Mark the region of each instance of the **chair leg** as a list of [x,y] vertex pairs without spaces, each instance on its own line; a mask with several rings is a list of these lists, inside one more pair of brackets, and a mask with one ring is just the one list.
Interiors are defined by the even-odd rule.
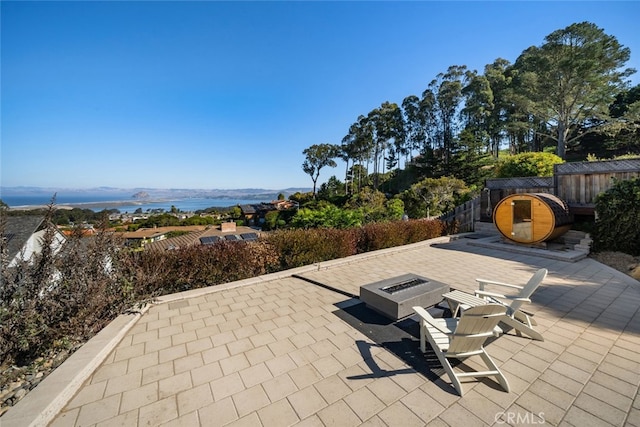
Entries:
[[503,373],[499,369],[498,367],[486,351],[483,351],[480,355],[489,369],[498,372],[495,376],[497,380],[502,387],[506,392],[510,392],[510,388],[507,380]]
[[447,357],[445,357],[442,353],[438,353],[438,359],[440,360],[441,364],[448,375],[455,389],[462,398],[464,393],[461,382],[455,373]]
[[459,313],[460,303],[454,300],[448,299],[447,298],[447,303],[451,312],[451,317],[456,318],[454,317],[458,317]]
[[[429,339],[429,342],[435,353],[441,365],[449,377],[455,389],[461,397],[463,395],[463,391],[461,382],[456,375],[448,359],[440,349],[436,343]],[[425,339],[425,334],[421,332],[421,348]]]
[[534,340],[545,341],[541,334],[532,328],[523,323],[508,316],[504,316],[500,321],[508,325],[517,331],[525,334],[529,336]]

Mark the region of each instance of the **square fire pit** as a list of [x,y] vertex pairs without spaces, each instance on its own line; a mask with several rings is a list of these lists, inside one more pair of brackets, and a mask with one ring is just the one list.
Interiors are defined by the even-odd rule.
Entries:
[[443,300],[442,295],[450,291],[450,287],[443,283],[413,274],[406,274],[360,287],[360,299],[370,308],[394,320],[398,320],[414,313],[412,306],[430,307],[435,305]]

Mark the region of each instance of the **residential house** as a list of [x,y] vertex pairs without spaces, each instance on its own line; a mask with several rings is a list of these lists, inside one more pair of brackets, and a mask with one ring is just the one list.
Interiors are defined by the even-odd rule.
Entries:
[[[46,226],[43,216],[27,215],[23,216],[9,216],[5,217],[5,225],[2,236],[6,241],[8,260],[8,266],[13,267],[22,261],[30,261],[34,255],[39,254],[43,249],[42,245],[46,230]],[[52,244],[52,248],[55,254],[60,251],[66,239],[63,233],[56,229]]]
[[276,200],[269,203],[263,203],[247,205],[239,205],[241,211],[242,219],[247,226],[257,226],[263,224],[265,221],[265,215],[269,212],[279,210],[286,210],[299,207],[297,203],[289,200]]
[[134,232],[128,232],[123,234],[125,241],[125,245],[133,247],[144,247],[146,244],[165,239],[168,231],[164,229],[160,228],[161,229],[152,228],[154,229],[141,229]]

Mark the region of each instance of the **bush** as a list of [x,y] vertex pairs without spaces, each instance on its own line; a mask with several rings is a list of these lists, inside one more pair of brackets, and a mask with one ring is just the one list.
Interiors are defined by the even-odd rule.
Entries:
[[537,176],[552,176],[553,172],[554,164],[563,163],[563,160],[555,154],[543,152],[528,152],[506,157],[499,161],[495,170],[495,176],[499,178],[524,177]]
[[450,211],[455,207],[471,199],[471,191],[462,180],[450,177],[442,177],[440,178],[426,178],[419,182],[412,185],[411,188],[405,191],[398,196],[404,203],[405,210],[408,215],[413,218],[421,218],[438,215]]
[[340,230],[328,228],[306,230],[298,229],[277,231],[266,237],[267,242],[274,247],[280,258],[279,267],[283,269],[294,268],[328,260],[340,258],[356,254],[355,236],[352,230]]
[[170,251],[156,251],[128,252],[122,260],[121,275],[135,285],[134,290],[138,297],[145,298],[190,290],[257,276],[273,271],[277,266],[278,256],[266,242],[238,242],[222,241],[213,245],[193,246]]
[[335,229],[317,229],[303,230],[299,229],[287,230],[282,230],[267,236],[266,240],[273,246],[280,257],[280,269],[289,269],[324,261],[341,258],[357,254],[408,244],[441,236],[445,226],[440,220],[411,220],[368,224],[364,226],[341,230]]
[[24,262],[9,270],[6,260],[6,240],[2,238],[2,285],[0,289],[0,365],[14,364],[27,365],[62,343],[76,344],[87,340],[118,315],[131,310],[157,296],[220,284],[384,248],[411,243],[441,236],[444,224],[436,220],[397,221],[344,229],[278,230],[261,238],[256,242],[236,242],[222,241],[210,246],[195,246],[169,251],[129,251],[103,225],[92,240],[82,237],[82,230],[77,229],[67,242],[65,249],[57,255],[48,249],[56,231],[49,215],[48,228],[42,243],[43,251],[30,262]]
[[402,221],[379,223],[373,223],[366,225],[359,230],[358,243],[357,247],[358,253],[368,252],[408,244],[441,236],[445,225],[440,220],[410,220],[408,221]]
[[356,211],[345,209],[341,209],[333,205],[326,205],[316,209],[301,208],[291,219],[291,227],[306,229],[317,228],[331,228],[344,229],[358,226],[362,223],[363,219],[360,213]]
[[596,210],[597,216],[593,233],[593,250],[597,252],[604,251],[618,251],[636,256],[640,255],[640,207],[640,178],[636,177],[630,180],[618,181],[608,190],[596,198]]
[[41,242],[42,251],[30,260],[21,262],[14,267],[8,268],[6,240],[2,238],[2,285],[0,289],[0,365],[15,363],[27,363],[54,347],[59,342],[82,342],[91,337],[118,314],[134,306],[135,300],[128,286],[124,286],[114,273],[112,260],[117,257],[119,242],[102,228],[86,245],[82,240],[82,229],[76,228],[62,252],[55,254],[52,248],[57,231],[52,221],[54,210],[51,206],[45,218],[46,230]]

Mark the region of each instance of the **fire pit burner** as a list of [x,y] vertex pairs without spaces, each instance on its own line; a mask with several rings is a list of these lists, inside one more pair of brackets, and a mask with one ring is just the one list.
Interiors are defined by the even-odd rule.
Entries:
[[413,279],[407,280],[394,285],[387,286],[380,288],[383,291],[392,294],[414,287],[427,282],[427,281],[420,278]]

